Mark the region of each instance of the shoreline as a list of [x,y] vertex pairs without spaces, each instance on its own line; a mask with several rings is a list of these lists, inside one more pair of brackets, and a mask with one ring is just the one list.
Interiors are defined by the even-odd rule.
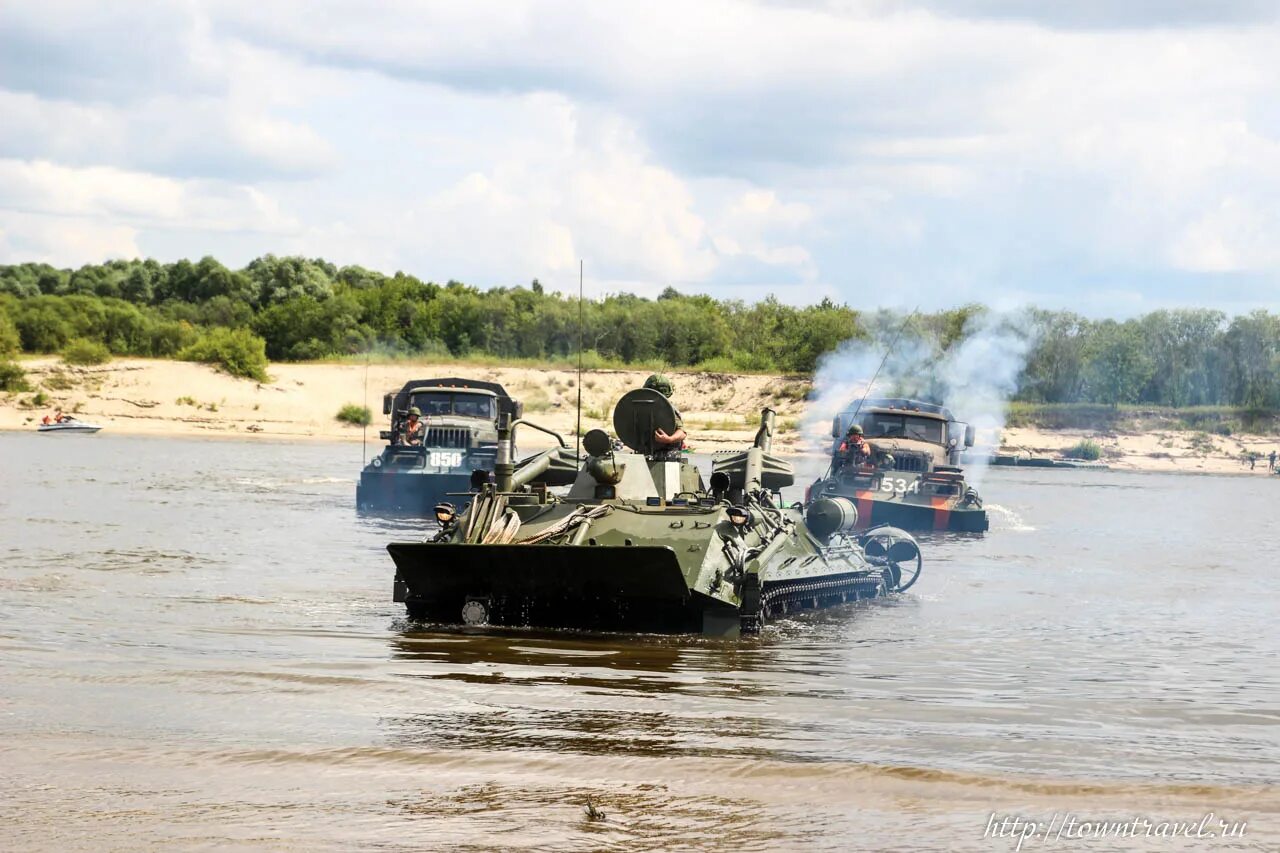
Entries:
[[[572,445],[576,416],[576,372],[572,369],[432,363],[272,363],[269,384],[235,378],[204,364],[157,359],[122,358],[94,368],[69,366],[54,355],[22,358],[31,386],[49,397],[44,407],[29,406],[36,391],[0,395],[0,431],[31,431],[58,406],[115,434],[283,442],[313,441],[350,444],[362,442],[362,428],[337,422],[336,411],[350,403],[367,406],[374,415],[366,438],[372,454],[384,445],[377,433],[386,426],[381,397],[412,379],[451,376],[500,382],[513,397],[525,403],[527,419],[558,432]],[[984,435],[976,452],[1055,457],[1085,437],[1099,443],[1110,470],[1267,476],[1267,454],[1280,451],[1280,437],[1243,434],[1222,436],[1187,430],[1160,429],[1138,432],[1007,427],[998,435]],[[757,428],[760,409],[767,406],[777,412],[776,452],[786,455],[811,455],[828,440],[821,425],[805,423],[805,396],[810,386],[806,378],[765,374],[671,373],[677,389],[673,400],[682,413],[693,451],[705,453],[749,445]],[[599,369],[582,372],[583,430],[612,427],[605,418],[623,392],[641,386],[650,371]],[[530,429],[520,432],[520,449],[534,452],[554,445],[553,439]],[[1262,455],[1253,471],[1239,460],[1245,451]]]

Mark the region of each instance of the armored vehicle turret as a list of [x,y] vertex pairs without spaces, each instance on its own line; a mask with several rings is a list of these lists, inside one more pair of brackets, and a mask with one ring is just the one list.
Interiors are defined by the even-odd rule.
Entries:
[[835,416],[832,427],[831,464],[826,474],[810,486],[807,497],[810,501],[837,496],[855,502],[859,526],[890,524],[911,530],[986,531],[990,524],[978,492],[966,483],[959,461],[961,452],[974,444],[974,429],[956,420],[950,410],[940,405],[902,398],[869,399]]
[[[413,619],[437,623],[734,635],[755,630],[769,617],[872,597],[911,586],[921,569],[919,550],[903,531],[883,529],[851,537],[852,515],[826,519],[821,531],[811,531],[799,507],[784,506],[779,491],[795,481],[791,465],[771,453],[775,413],[765,408],[754,444],[739,452],[715,453],[707,478],[682,455],[665,452],[654,435],[676,433],[675,411],[662,392],[638,388],[621,397],[612,416],[617,440],[599,428],[584,435],[585,459],[580,466],[566,449],[547,451],[515,465],[506,444],[513,424],[502,423],[492,484],[480,474],[468,507],[457,513],[449,503],[439,506],[440,531],[428,542],[395,542],[387,546],[396,566],[395,595]],[[568,493],[557,497],[547,487],[568,484]]]
[[468,491],[474,470],[492,470],[496,459],[499,417],[520,418],[523,406],[512,399],[500,384],[460,378],[415,379],[384,398],[383,414],[390,416],[390,429],[379,432],[388,445],[363,469],[357,489],[357,508],[363,511],[385,511],[431,517],[433,507],[450,493]]

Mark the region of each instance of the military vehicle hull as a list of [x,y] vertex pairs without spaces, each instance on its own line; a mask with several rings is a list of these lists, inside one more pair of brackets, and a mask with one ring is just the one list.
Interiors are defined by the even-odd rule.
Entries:
[[985,509],[960,507],[956,499],[934,498],[917,502],[899,495],[885,495],[879,492],[856,491],[851,495],[859,511],[859,530],[882,524],[887,524],[909,530],[920,531],[983,532],[989,530],[989,519]]
[[891,471],[881,477],[844,478],[837,475],[817,482],[810,489],[810,497],[837,496],[848,498],[857,508],[857,520],[855,529],[862,530],[885,524],[914,531],[986,532],[989,528],[989,516],[979,501],[969,499],[963,494],[929,494],[930,484],[921,477],[895,477]]
[[457,494],[466,494],[471,488],[471,477],[474,470],[488,470],[493,466],[494,452],[477,452],[454,448],[432,448],[388,447],[372,462],[363,469],[357,488],[357,509],[364,512],[384,512],[432,517],[434,505],[444,501],[457,501]]
[[[410,619],[437,624],[466,624],[468,604],[484,615],[476,624],[510,627],[533,627],[657,633],[698,633],[710,636],[732,636],[759,629],[761,623],[784,614],[839,605],[888,593],[888,581],[882,568],[857,561],[840,566],[810,554],[807,572],[764,569],[733,592],[723,581],[714,591],[689,585],[675,550],[666,546],[476,545],[433,543],[392,543],[387,547],[396,565],[395,600],[405,603]],[[794,555],[775,562],[777,568],[800,559]]]

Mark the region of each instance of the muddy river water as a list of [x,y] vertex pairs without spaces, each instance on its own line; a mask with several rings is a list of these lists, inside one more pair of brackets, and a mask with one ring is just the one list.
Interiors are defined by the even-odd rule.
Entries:
[[[1012,818],[1039,822],[1024,849],[1280,849],[1280,525],[1280,479],[1144,475],[1111,472],[990,470],[982,483],[993,517],[987,536],[926,538],[923,578],[904,596],[771,625],[760,637],[735,641],[516,632],[493,635],[412,631],[392,600],[387,540],[422,536],[418,524],[357,516],[353,509],[358,446],[0,434],[0,850],[490,850],[1016,849]],[[1150,821],[1135,837],[1087,835],[1095,821]],[[606,818],[584,815],[588,796]],[[1172,821],[1196,824],[1175,838]]]

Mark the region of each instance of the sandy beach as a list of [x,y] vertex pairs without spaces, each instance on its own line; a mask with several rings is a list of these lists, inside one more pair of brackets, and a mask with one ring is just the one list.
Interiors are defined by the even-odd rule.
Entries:
[[[30,384],[49,398],[44,407],[31,405],[35,392],[0,395],[0,430],[30,430],[57,407],[116,432],[147,435],[279,440],[362,441],[363,429],[336,420],[338,409],[349,403],[366,404],[375,415],[366,435],[371,445],[379,445],[378,430],[386,427],[381,398],[413,378],[454,376],[498,382],[526,405],[526,418],[571,438],[574,431],[578,388],[574,371],[445,363],[276,363],[269,366],[270,384],[234,378],[207,365],[166,360],[120,359],[98,367],[70,367],[54,356],[23,359]],[[1172,430],[1136,433],[1006,428],[997,439],[999,452],[1054,457],[1086,436],[1103,446],[1103,462],[1116,469],[1184,473],[1268,474],[1265,457],[1252,470],[1240,460],[1245,451],[1265,455],[1280,448],[1279,437],[1241,434],[1228,437]],[[760,409],[768,405],[778,413],[780,451],[798,453],[808,449],[803,429],[805,378],[784,376],[675,373],[676,398],[695,450],[706,451],[739,447],[753,437]],[[628,390],[643,384],[647,371],[595,370],[583,373],[583,430],[604,426],[615,401]],[[551,440],[528,429],[520,437],[522,449],[537,450]],[[979,436],[994,446],[997,436]]]
[[[206,365],[166,360],[120,359],[98,367],[71,367],[55,357],[23,359],[30,384],[50,399],[38,409],[29,404],[35,392],[0,395],[0,429],[32,429],[57,407],[116,432],[162,436],[189,436],[311,440],[361,441],[363,429],[336,420],[340,407],[353,403],[367,405],[373,414],[367,439],[378,444],[378,430],[387,428],[381,398],[413,379],[455,376],[497,382],[525,405],[525,418],[571,438],[576,424],[577,388],[575,372],[566,370],[446,364],[275,363],[269,367],[270,384],[235,378]],[[763,375],[732,376],[702,373],[676,375],[675,401],[699,451],[735,447],[750,441],[757,427],[760,409],[767,405],[777,412],[782,450],[798,449],[804,394],[809,385],[802,379]],[[604,421],[623,392],[642,386],[648,371],[599,370],[584,372],[582,387],[583,430],[610,426]],[[552,439],[528,429],[519,436],[522,450],[550,446]]]

